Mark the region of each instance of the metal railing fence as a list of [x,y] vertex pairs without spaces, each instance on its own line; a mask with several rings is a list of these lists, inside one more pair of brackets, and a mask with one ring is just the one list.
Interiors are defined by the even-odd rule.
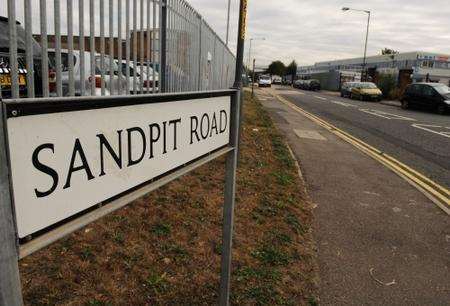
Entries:
[[[0,20],[7,32],[0,35],[7,35],[7,45],[0,47],[0,77],[1,93],[3,98],[21,98],[102,95],[119,95],[173,92],[204,91],[229,88],[233,85],[235,70],[235,58],[231,51],[200,15],[184,0],[7,0],[8,9],[6,18]],[[26,63],[24,69],[20,69],[20,62]]]

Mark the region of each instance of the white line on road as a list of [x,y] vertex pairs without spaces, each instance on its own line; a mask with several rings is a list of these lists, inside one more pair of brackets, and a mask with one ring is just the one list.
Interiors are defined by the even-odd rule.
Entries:
[[[416,128],[420,129],[445,137],[450,138],[450,127],[439,126],[437,125],[417,124],[413,124],[412,126]],[[449,131],[446,131],[444,130],[448,130]],[[442,130],[443,130],[443,131],[439,131]]]
[[415,119],[402,116],[385,112],[380,111],[376,110],[366,109],[359,109],[360,111],[376,116],[386,119],[391,120],[399,120],[412,121],[416,121]]
[[357,107],[357,106],[350,104],[339,101],[333,100],[329,101],[332,102],[332,103],[347,107]]
[[312,96],[318,99],[324,100],[328,100],[326,98],[318,96]]

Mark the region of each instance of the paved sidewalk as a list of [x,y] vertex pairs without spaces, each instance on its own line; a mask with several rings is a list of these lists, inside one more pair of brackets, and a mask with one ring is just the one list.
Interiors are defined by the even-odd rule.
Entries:
[[318,257],[321,281],[320,305],[450,305],[450,218],[418,191],[398,176],[377,162],[272,97],[269,90],[257,90],[258,95],[279,129],[285,134],[289,143],[300,163],[309,193],[317,207],[315,211],[315,236],[318,246]]

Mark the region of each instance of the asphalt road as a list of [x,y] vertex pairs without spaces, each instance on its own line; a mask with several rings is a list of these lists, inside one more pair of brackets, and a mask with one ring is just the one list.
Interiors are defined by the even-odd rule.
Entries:
[[303,91],[285,87],[276,87],[277,93],[293,102],[303,109],[323,119],[380,150],[394,157],[400,161],[425,175],[440,185],[450,188],[450,115],[439,115],[430,111],[418,110],[404,110],[399,107],[372,102],[355,101],[328,93]]
[[[315,206],[313,231],[316,242],[320,281],[319,305],[449,305],[450,285],[450,218],[419,191],[402,178],[353,146],[280,101],[267,90],[258,90],[257,95],[278,129],[282,132],[298,161],[310,197]],[[284,91],[290,101],[295,100],[303,108],[320,115],[325,119],[350,130],[359,132],[366,141],[375,141],[386,146],[395,146],[389,139],[402,137],[393,132],[380,128],[386,118],[372,121],[373,108],[360,107],[358,102],[344,101],[320,94],[303,95],[296,91]],[[392,116],[395,111],[403,112],[389,106],[383,113],[384,117]],[[368,121],[367,127],[377,131],[375,135],[365,131],[364,120]],[[350,109],[347,113],[331,105],[335,105]],[[406,127],[393,125],[391,129],[398,130]],[[354,119],[362,128],[351,124]],[[390,136],[382,138],[380,134]],[[388,139],[384,145],[383,138]]]

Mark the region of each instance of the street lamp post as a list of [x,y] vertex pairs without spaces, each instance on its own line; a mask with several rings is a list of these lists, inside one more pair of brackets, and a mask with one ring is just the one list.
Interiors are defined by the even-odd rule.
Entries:
[[228,7],[227,22],[226,39],[226,45],[228,46],[229,41],[229,37],[230,21],[230,12],[231,4],[231,0],[228,0]]
[[267,40],[263,37],[261,38],[250,38],[249,41],[249,51],[248,58],[247,67],[250,68],[251,62],[252,45],[252,41],[255,40],[255,41],[259,40],[262,41]]
[[369,33],[370,21],[371,15],[371,11],[367,10],[365,10],[353,9],[348,7],[344,7],[343,6],[342,11],[352,11],[363,12],[368,14],[367,26],[365,42],[364,54],[362,71],[361,76],[361,81],[363,81],[363,77],[365,73],[366,68],[367,52],[368,39]]

